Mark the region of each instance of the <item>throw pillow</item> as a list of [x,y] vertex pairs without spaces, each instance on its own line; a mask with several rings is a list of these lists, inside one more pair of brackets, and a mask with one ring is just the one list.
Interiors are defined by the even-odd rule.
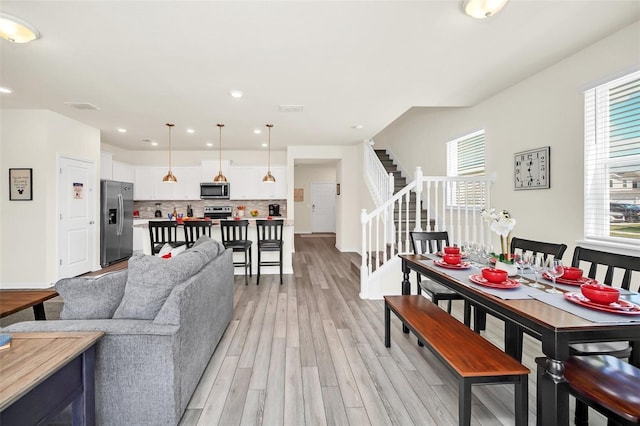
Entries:
[[59,317],[64,320],[85,319],[110,319],[118,307],[123,296],[127,279],[127,269],[106,274],[96,278],[69,278],[58,281],[55,286],[56,290],[64,300],[63,307]]
[[197,253],[184,252],[179,256],[168,259],[163,259],[155,256],[135,255],[129,260],[129,271],[124,293],[122,300],[112,318],[143,319],[154,319],[156,315],[175,286],[197,273],[203,265],[202,257]]

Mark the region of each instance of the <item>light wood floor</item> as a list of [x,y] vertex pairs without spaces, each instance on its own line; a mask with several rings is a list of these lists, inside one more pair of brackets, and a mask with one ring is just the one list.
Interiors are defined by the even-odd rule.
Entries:
[[[418,347],[413,336],[403,334],[396,318],[392,326],[392,347],[384,348],[383,302],[359,299],[359,276],[351,268],[352,254],[342,254],[335,249],[335,238],[331,236],[315,237],[295,236],[294,274],[285,277],[285,284],[280,286],[275,275],[262,276],[260,287],[255,285],[255,276],[247,287],[242,276],[236,276],[234,315],[200,382],[180,425],[388,425],[392,424],[439,425],[457,425],[457,386],[454,376],[425,348]],[[472,425],[513,425],[513,385],[474,386]],[[542,354],[538,342],[525,335],[524,362],[532,371],[529,383],[529,424],[535,424],[535,372],[533,359]],[[485,337],[502,347],[503,326],[501,322],[489,316]],[[592,411],[592,424],[603,425],[604,419]],[[454,302],[454,315],[461,319],[461,302]]]

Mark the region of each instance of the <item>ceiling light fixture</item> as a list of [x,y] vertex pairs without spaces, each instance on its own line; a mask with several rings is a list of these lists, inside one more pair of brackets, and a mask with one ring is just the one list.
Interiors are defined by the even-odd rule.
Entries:
[[219,128],[219,171],[218,175],[214,177],[213,181],[216,182],[227,182],[227,179],[222,172],[221,166],[222,156],[222,129],[224,126],[224,124],[216,124]]
[[14,92],[10,89],[11,88],[6,87],[0,86],[0,93],[10,94]]
[[14,43],[26,43],[40,38],[40,33],[32,26],[28,23],[20,19],[6,13],[0,12],[0,37]]
[[186,132],[190,134],[196,133],[195,132],[195,130],[193,129],[187,129]]
[[117,131],[121,133],[126,133],[127,131],[126,129],[122,128],[118,128]]
[[262,130],[261,132],[261,129],[254,129],[254,134],[261,134]]
[[462,4],[462,8],[465,13],[473,18],[482,19],[492,16],[499,12],[509,0],[463,0]]
[[233,98],[242,98],[243,94],[243,92],[239,90],[231,90],[230,93]]
[[209,142],[207,142],[206,145],[208,147],[213,147],[213,143]]
[[169,170],[166,176],[163,177],[163,182],[170,183],[177,183],[177,178],[173,174],[171,170],[171,152],[172,144],[171,135],[172,127],[174,127],[174,124],[170,123],[166,123],[166,125],[169,129]]
[[263,177],[262,181],[264,182],[271,183],[275,183],[276,181],[275,177],[271,174],[270,165],[270,137],[271,129],[273,126],[273,124],[265,124],[268,129],[269,138],[268,139],[268,170],[267,174]]

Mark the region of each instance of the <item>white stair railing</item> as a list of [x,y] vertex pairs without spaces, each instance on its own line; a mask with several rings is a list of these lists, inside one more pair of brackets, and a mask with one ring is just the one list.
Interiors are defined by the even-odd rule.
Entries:
[[365,142],[364,156],[365,154],[364,165],[366,180],[375,202],[376,206],[380,206],[388,200],[393,193],[394,187],[394,179],[393,174],[387,172],[373,149],[374,142],[370,140]]
[[[459,177],[423,176],[420,166],[416,170],[416,179],[370,213],[363,209],[361,213],[362,236],[361,287],[361,295],[367,295],[366,286],[373,273],[398,254],[412,253],[410,232],[423,230],[448,231],[450,243],[463,246],[471,242],[483,244],[491,244],[491,234],[480,216],[481,210],[490,206],[491,186],[495,178],[491,176]],[[415,212],[411,207],[411,193],[415,193]],[[423,210],[426,210],[426,218],[423,223]]]

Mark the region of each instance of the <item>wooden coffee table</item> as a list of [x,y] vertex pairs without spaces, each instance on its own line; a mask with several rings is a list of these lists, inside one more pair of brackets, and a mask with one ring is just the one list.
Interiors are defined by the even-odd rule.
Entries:
[[95,421],[95,402],[94,379],[95,345],[105,332],[32,332],[30,333],[12,333],[11,347],[0,351],[0,424],[8,426],[13,425],[39,424],[50,419],[66,406],[72,403],[73,425],[93,425]]
[[52,298],[58,295],[57,291],[50,289],[45,290],[0,290],[0,318],[4,317],[30,307],[33,307],[34,313],[35,320],[45,320],[46,318],[43,302]]

